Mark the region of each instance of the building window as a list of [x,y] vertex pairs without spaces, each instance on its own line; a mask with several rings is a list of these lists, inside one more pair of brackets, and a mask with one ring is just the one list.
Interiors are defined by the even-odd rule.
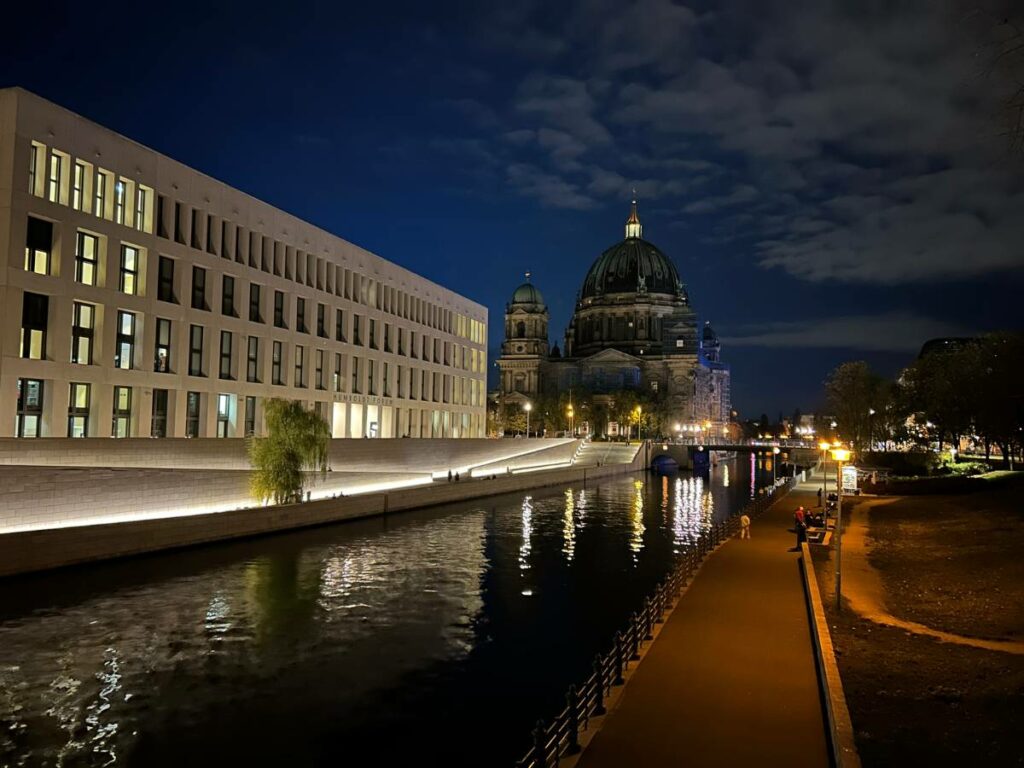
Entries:
[[22,298],[22,342],[19,346],[23,357],[36,360],[44,359],[46,352],[46,328],[49,311],[49,297],[42,294],[26,292]]
[[157,317],[156,323],[155,344],[155,359],[154,370],[157,372],[171,372],[170,366],[171,352],[171,320]]
[[204,327],[199,325],[190,325],[189,344],[189,361],[188,372],[190,376],[203,376],[203,339]]
[[255,435],[256,407],[256,398],[248,395],[245,399],[244,433],[246,437]]
[[83,210],[87,167],[83,162],[76,161],[74,165],[72,188],[72,208],[79,211]]
[[275,291],[274,298],[274,326],[278,328],[286,329],[287,327],[284,314],[284,294],[280,291]]
[[50,274],[53,234],[53,226],[51,222],[29,216],[27,222],[27,227],[25,261],[24,267],[26,271],[44,275]]
[[174,291],[174,260],[165,256],[160,256],[158,266],[158,294],[157,298],[162,301],[176,303],[176,299]]
[[168,410],[168,391],[165,389],[153,389],[153,395],[152,408],[151,437],[160,438],[166,437],[166,430]]
[[344,311],[340,309],[336,309],[336,341],[341,342],[345,342],[344,323]]
[[90,385],[85,383],[70,383],[70,390],[68,420],[68,437],[75,438],[88,437],[88,430],[90,399]]
[[98,217],[103,218],[106,212],[105,209],[107,193],[107,184],[108,174],[98,169],[95,175],[94,205],[93,214]]
[[282,372],[282,342],[278,341],[273,341],[272,348],[272,384],[277,385],[283,385]]
[[224,275],[222,279],[222,314],[231,317],[237,317],[234,306],[235,284],[234,276]]
[[296,301],[296,331],[302,333],[308,333],[308,329],[306,325],[306,303],[304,298],[299,297]]
[[136,318],[134,313],[125,311],[118,311],[115,356],[115,367],[122,369],[132,369],[134,361],[134,341],[136,326]]
[[360,346],[362,345],[360,325],[361,316],[357,314],[353,314],[353,343]]
[[64,157],[57,153],[51,151],[48,181],[48,192],[47,196],[50,202],[60,203],[60,194],[61,176],[63,171]]
[[342,370],[342,357],[341,353],[335,353],[334,358],[333,391],[337,392],[341,392]]
[[360,393],[359,378],[360,370],[359,372],[360,360],[358,357],[352,356],[352,383],[351,392],[356,394]]
[[122,386],[114,386],[114,394],[112,420],[112,436],[118,438],[130,437],[132,391],[130,387]]
[[315,389],[322,390],[326,389],[324,381],[324,350],[316,350],[315,361]]
[[15,437],[40,437],[42,415],[44,384],[42,380],[19,378],[18,383],[17,412]]
[[317,304],[317,336],[324,338],[328,338],[328,334],[326,330],[326,308],[324,304]]
[[208,311],[209,308],[206,301],[206,269],[194,265],[192,269],[192,283],[191,308]]
[[123,225],[125,222],[125,198],[127,193],[125,181],[119,179],[114,185],[115,196],[114,197],[114,219],[115,223]]
[[410,348],[410,355],[412,359],[418,359],[417,349],[416,342],[416,334],[413,330],[409,332]]
[[148,205],[148,192],[141,184],[136,187],[135,200],[134,225],[136,230],[142,231],[146,230],[145,224],[146,212]]
[[304,366],[304,347],[301,345],[295,345],[295,350],[294,387],[305,387]]
[[219,378],[228,380],[232,379],[231,373],[232,363],[232,332],[222,330],[220,334],[220,351]]
[[368,394],[373,395],[377,394],[375,383],[375,371],[376,361],[371,358],[368,361]]
[[201,396],[199,392],[188,392],[186,402],[186,437],[194,438],[199,436],[200,410]]
[[119,283],[119,288],[121,292],[129,295],[135,295],[138,293],[139,249],[130,245],[122,244]]
[[88,365],[92,364],[93,339],[95,324],[95,306],[74,301],[73,308],[73,317],[71,355],[71,362],[77,364]]
[[99,241],[97,237],[88,233],[78,231],[76,241],[76,266],[75,277],[76,281],[86,285],[96,285],[99,250]]
[[255,383],[259,383],[258,370],[259,337],[249,335],[247,345],[247,372],[246,377],[248,382]]
[[249,320],[252,322],[262,323],[261,306],[261,285],[253,283],[250,286],[249,309]]
[[376,337],[376,319],[370,318],[368,322],[368,326],[369,347],[372,349],[378,349]]
[[383,339],[383,345],[384,351],[388,353],[392,352],[391,341],[391,328],[390,324],[386,323],[384,324]]
[[230,394],[218,394],[217,419],[217,438],[225,438],[229,437],[230,414],[231,398]]
[[39,181],[39,175],[40,159],[44,151],[44,147],[42,145],[32,142],[30,149],[29,168],[29,193],[35,195],[39,195],[37,188]]
[[383,397],[390,397],[389,368],[389,364],[385,361],[382,366]]

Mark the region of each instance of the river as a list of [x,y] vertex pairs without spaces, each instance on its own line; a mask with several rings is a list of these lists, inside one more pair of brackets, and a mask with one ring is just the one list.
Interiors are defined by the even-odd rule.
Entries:
[[560,709],[567,686],[587,676],[593,659],[670,568],[673,558],[750,498],[765,469],[743,454],[700,476],[639,475],[582,486],[543,489],[382,518],[88,566],[0,582],[0,766],[406,765],[508,766],[527,749],[533,722]]

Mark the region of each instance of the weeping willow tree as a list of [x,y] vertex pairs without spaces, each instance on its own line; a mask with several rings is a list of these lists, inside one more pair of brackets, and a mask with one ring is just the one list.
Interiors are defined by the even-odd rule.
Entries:
[[264,410],[268,436],[264,438],[250,438],[248,449],[253,471],[250,483],[251,494],[262,502],[271,500],[279,504],[301,500],[304,488],[305,471],[326,472],[328,447],[330,435],[327,423],[320,417],[299,403],[276,398],[266,400]]

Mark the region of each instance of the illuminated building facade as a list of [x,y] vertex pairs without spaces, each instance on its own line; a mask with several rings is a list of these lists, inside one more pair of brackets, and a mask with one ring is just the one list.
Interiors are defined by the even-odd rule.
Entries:
[[401,267],[21,89],[0,89],[0,343],[0,437],[239,437],[263,432],[263,402],[272,396],[304,402],[327,420],[335,437],[481,437],[485,432],[486,308]]

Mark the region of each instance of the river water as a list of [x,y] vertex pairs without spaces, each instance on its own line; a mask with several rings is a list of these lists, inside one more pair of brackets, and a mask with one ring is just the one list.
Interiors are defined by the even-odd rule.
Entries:
[[0,582],[0,766],[451,765],[508,766],[528,748],[532,723],[560,709],[567,686],[586,677],[593,659],[669,569],[674,557],[750,499],[765,469],[743,453],[701,477],[640,475],[591,484],[500,496],[420,512],[96,565]]

